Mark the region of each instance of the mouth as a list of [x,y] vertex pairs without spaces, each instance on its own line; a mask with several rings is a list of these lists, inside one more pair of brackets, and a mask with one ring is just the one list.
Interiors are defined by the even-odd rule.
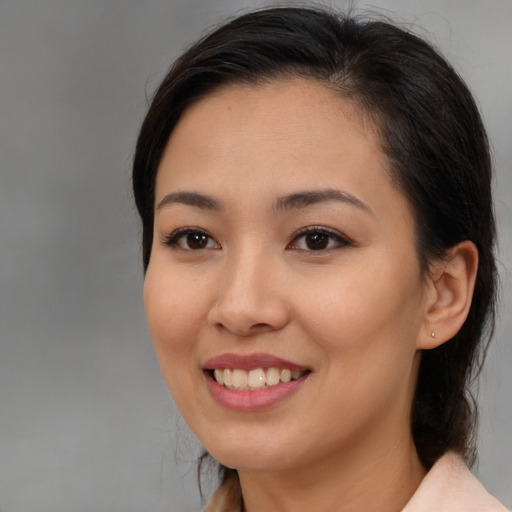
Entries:
[[297,380],[306,375],[310,370],[292,370],[288,368],[280,368],[276,367],[264,368],[259,367],[248,371],[244,369],[236,368],[216,368],[213,370],[207,370],[212,378],[219,384],[230,390],[251,390],[255,391],[264,389]]
[[207,386],[214,398],[222,405],[231,409],[253,411],[265,409],[274,405],[297,392],[312,372],[310,368],[266,354],[252,354],[248,355],[232,354],[224,354],[208,360],[204,365],[203,370]]

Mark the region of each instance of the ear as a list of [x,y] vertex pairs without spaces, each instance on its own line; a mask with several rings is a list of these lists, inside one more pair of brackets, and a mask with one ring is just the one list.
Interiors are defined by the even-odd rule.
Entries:
[[469,241],[464,241],[449,249],[444,258],[437,261],[432,265],[429,273],[425,304],[424,327],[418,336],[417,349],[432,349],[450,339],[459,331],[467,317],[471,305],[478,266],[478,251],[474,243]]

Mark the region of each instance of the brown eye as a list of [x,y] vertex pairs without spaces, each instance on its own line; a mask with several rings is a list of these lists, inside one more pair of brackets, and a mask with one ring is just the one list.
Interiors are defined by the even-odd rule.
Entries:
[[163,245],[169,246],[181,250],[192,251],[196,251],[212,249],[221,249],[220,245],[207,232],[197,228],[192,228],[184,227],[173,232],[162,240]]
[[186,237],[186,244],[189,248],[194,250],[206,248],[208,244],[209,238],[208,236],[202,233],[189,233]]
[[322,233],[312,233],[305,236],[305,244],[309,250],[319,250],[326,249],[329,244],[329,236]]
[[300,230],[295,236],[291,243],[287,247],[287,249],[314,252],[328,251],[330,250],[339,249],[354,244],[349,240],[338,232],[326,227],[318,226],[310,226]]

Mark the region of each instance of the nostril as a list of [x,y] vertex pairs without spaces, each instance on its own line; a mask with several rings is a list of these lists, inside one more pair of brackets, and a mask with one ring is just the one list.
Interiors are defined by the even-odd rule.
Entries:
[[289,319],[289,315],[287,306],[279,300],[266,294],[262,300],[255,300],[259,297],[249,297],[231,296],[224,294],[211,308],[208,314],[208,321],[211,327],[220,332],[230,332],[238,336],[245,337],[270,331],[283,328],[287,323]]
[[269,325],[265,323],[257,323],[252,326],[253,331],[254,330],[258,330],[262,329],[270,327],[269,326]]
[[251,336],[255,334],[264,332],[274,330],[274,329],[270,324],[262,322],[249,325],[238,325],[234,322],[227,326],[225,322],[214,322],[213,327],[219,331],[228,331],[233,333],[238,336],[245,337]]

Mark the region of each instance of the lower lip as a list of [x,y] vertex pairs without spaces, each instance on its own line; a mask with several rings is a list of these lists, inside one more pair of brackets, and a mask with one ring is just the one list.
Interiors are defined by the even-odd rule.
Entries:
[[290,397],[298,391],[309,375],[308,373],[296,380],[291,381],[287,383],[282,383],[259,390],[235,390],[229,389],[216,382],[209,372],[204,372],[206,384],[209,391],[213,397],[221,406],[238,411],[253,412],[268,409]]

